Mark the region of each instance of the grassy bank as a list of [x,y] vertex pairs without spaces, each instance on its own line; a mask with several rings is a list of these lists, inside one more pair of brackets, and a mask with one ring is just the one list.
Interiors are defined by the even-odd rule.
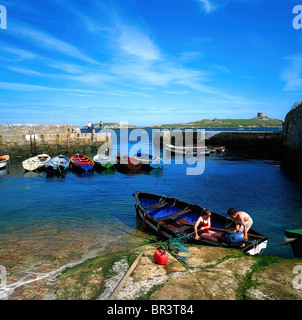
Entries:
[[281,127],[283,121],[282,120],[266,117],[254,117],[256,118],[246,119],[205,119],[197,121],[185,123],[171,124],[165,124],[148,127],[149,128],[241,128],[239,127],[246,128],[264,128],[277,127]]

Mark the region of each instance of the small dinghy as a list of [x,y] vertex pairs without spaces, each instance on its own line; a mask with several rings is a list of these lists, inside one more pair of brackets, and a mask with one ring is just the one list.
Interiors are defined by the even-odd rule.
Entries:
[[139,152],[135,154],[135,155],[133,158],[141,162],[143,167],[148,168],[154,168],[158,169],[162,168],[162,160],[160,157],[156,157],[151,155]]
[[230,221],[230,219],[215,212],[211,212],[211,230],[215,230],[215,235],[208,236],[201,234],[198,240],[195,237],[194,225],[205,209],[198,205],[194,205],[177,199],[149,193],[135,191],[134,197],[136,201],[135,206],[138,217],[142,219],[142,226],[148,226],[156,232],[159,237],[170,239],[176,239],[195,244],[237,248],[251,255],[262,253],[267,246],[268,238],[264,235],[251,228],[248,233],[248,240],[243,243],[243,233],[238,232],[234,233],[231,229],[224,228]]
[[4,156],[0,156],[0,168],[4,168],[7,164],[10,158],[9,159],[9,155],[2,155]]
[[113,156],[109,156],[102,154],[98,154],[94,156],[93,159],[95,163],[100,165],[101,167],[106,169],[113,168],[116,163],[116,161],[114,157]]
[[24,169],[28,171],[31,171],[38,170],[45,167],[45,165],[51,158],[49,155],[45,154],[41,154],[34,157],[32,157],[23,161],[22,164]]
[[94,161],[90,158],[87,156],[80,154],[74,154],[70,159],[71,162],[74,168],[86,171],[91,170],[94,166]]
[[207,146],[207,150],[209,150],[211,152],[216,153],[214,152],[221,153],[225,151],[225,147],[223,146],[216,146],[209,145]]
[[165,144],[165,150],[171,152],[171,154],[180,154],[193,156],[200,155],[209,155],[210,153],[210,152],[206,147],[196,146],[176,146],[168,144]]
[[45,169],[47,170],[54,171],[58,171],[62,172],[68,169],[70,164],[70,159],[67,157],[61,154],[59,155],[54,157],[49,160],[45,165]]
[[286,244],[290,244],[293,252],[294,256],[298,258],[302,258],[302,229],[296,229],[294,230],[285,230],[285,236],[284,240]]
[[129,156],[118,153],[116,156],[116,160],[117,164],[120,168],[120,169],[133,170],[137,170],[141,168],[142,164],[141,162]]

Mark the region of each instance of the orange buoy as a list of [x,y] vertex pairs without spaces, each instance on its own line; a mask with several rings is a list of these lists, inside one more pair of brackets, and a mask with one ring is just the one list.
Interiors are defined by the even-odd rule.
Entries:
[[160,247],[155,251],[154,256],[154,258],[155,262],[161,265],[166,265],[168,262],[168,255],[162,247]]

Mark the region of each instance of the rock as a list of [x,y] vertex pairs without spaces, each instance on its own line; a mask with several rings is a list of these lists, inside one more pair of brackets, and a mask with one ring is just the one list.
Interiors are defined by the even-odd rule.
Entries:
[[[246,296],[250,299],[281,300],[302,300],[302,285],[300,289],[295,289],[293,285],[293,281],[296,276],[293,272],[294,267],[302,264],[302,260],[295,260],[285,260],[281,262],[272,264],[267,268],[259,272],[253,274],[252,281],[256,284],[256,288],[248,289]],[[301,282],[301,276],[300,278],[300,284]]]

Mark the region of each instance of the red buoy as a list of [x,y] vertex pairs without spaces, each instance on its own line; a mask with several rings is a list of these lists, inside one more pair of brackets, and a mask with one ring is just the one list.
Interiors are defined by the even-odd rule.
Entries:
[[168,262],[168,255],[162,248],[158,248],[155,252],[154,254],[154,258],[155,262],[161,265],[166,265]]

